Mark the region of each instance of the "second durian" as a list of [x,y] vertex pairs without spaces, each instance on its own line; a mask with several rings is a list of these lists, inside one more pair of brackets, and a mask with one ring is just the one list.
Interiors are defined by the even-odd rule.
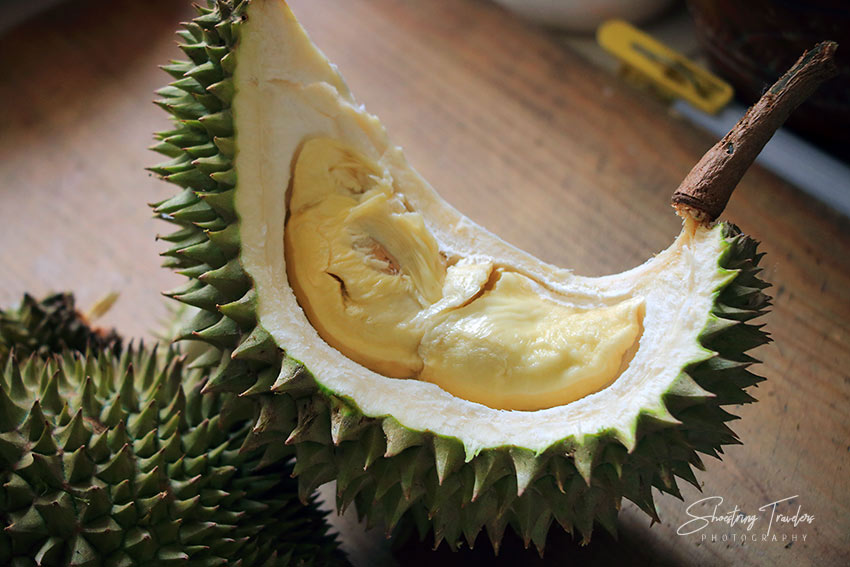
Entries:
[[120,357],[110,351],[82,354],[65,350],[61,356],[31,357],[18,362],[12,355],[0,360],[0,566],[160,566],[347,565],[313,498],[301,506],[286,458],[264,468],[259,452],[243,446],[253,410],[251,403],[226,395],[200,395],[207,379],[198,371],[187,371],[182,359],[172,347],[164,351],[129,347]]

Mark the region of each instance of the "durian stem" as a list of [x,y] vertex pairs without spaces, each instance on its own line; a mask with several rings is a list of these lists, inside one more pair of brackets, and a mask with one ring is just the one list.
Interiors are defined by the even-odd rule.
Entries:
[[820,43],[800,57],[796,63],[750,108],[729,133],[710,149],[684,179],[672,196],[672,205],[680,216],[693,218],[704,223],[712,222],[721,214],[738,182],[777,129],[784,123],[793,111],[817,89],[821,83],[837,74],[833,56],[839,44],[831,40]]

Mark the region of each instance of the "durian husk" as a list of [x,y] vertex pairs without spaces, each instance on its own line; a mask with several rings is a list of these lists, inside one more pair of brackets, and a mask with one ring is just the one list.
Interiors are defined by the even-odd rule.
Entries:
[[755,401],[746,390],[763,380],[748,369],[756,361],[745,352],[769,341],[765,331],[749,322],[766,311],[770,299],[761,291],[768,285],[759,278],[757,243],[729,223],[715,227],[722,244],[717,269],[734,272],[714,294],[714,304],[698,340],[708,354],[686,365],[661,399],[666,411],[641,413],[630,432],[610,431],[562,439],[540,452],[512,446],[486,448],[470,454],[458,439],[406,428],[391,416],[365,416],[354,402],[322,387],[303,364],[288,355],[256,320],[257,291],[240,263],[240,244],[234,196],[239,186],[233,164],[235,148],[231,109],[236,46],[248,1],[212,3],[178,33],[188,59],[163,67],[175,80],[160,92],[158,104],[174,117],[175,129],[157,134],[158,142],[152,149],[172,159],[151,169],[182,189],[175,197],[154,205],[156,214],[179,228],[168,239],[165,265],[188,277],[187,285],[167,295],[202,310],[180,335],[181,339],[202,341],[211,347],[194,364],[211,368],[212,375],[205,391],[233,392],[258,400],[262,409],[252,431],[252,444],[265,448],[264,461],[273,462],[295,447],[300,496],[307,499],[319,485],[335,479],[340,513],[354,503],[359,515],[391,532],[403,517],[414,522],[423,536],[431,529],[437,545],[445,540],[453,549],[465,542],[472,546],[483,529],[496,550],[508,525],[542,552],[552,522],[588,543],[596,523],[614,534],[621,500],[627,497],[658,522],[652,489],[680,497],[676,477],[699,487],[692,468],[704,469],[700,455],[720,456],[723,446],[740,442],[726,423],[736,418],[723,407]]
[[24,295],[19,305],[0,312],[0,358],[7,356],[13,347],[19,357],[26,357],[33,353],[43,356],[59,353],[66,349],[84,352],[89,347],[96,351],[109,350],[119,355],[122,348],[122,339],[114,329],[107,329],[94,326],[88,318],[76,309],[74,296],[69,293],[56,293],[39,300],[28,294]]
[[254,414],[253,403],[227,394],[201,395],[207,376],[184,368],[184,359],[173,347],[152,349],[130,345],[120,356],[109,350],[81,353],[68,350],[45,358],[34,355],[17,361],[14,353],[0,359],[0,546],[0,565],[86,566],[105,565],[347,565],[313,497],[303,506],[297,499],[289,459],[280,459],[270,467],[261,467],[262,452],[243,446]]

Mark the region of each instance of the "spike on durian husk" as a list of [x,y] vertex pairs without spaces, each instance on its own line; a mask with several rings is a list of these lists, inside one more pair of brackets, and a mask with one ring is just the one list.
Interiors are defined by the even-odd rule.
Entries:
[[111,350],[119,354],[122,347],[122,340],[114,329],[109,330],[93,326],[87,317],[76,309],[74,296],[69,293],[56,293],[39,300],[28,294],[24,295],[18,306],[0,312],[0,358],[5,358],[13,346],[19,357],[26,357],[33,353],[44,356],[67,349],[83,352],[88,348],[95,350]]
[[[66,351],[43,360],[34,356],[17,362],[14,351],[4,359],[0,379],[0,565],[165,565],[174,562],[190,566],[224,565],[238,557],[241,565],[346,565],[346,561],[313,497],[299,503],[288,455],[265,469],[257,469],[263,451],[239,451],[254,415],[252,403],[229,395],[200,395],[207,377],[201,372],[188,370],[174,348],[150,349],[129,346],[120,357],[111,351],[83,354]],[[44,400],[53,390],[58,397],[54,402]]]
[[[216,353],[203,359],[215,369],[212,389],[254,397],[262,407],[261,416],[246,445],[266,447],[269,460],[287,442],[299,452],[298,478],[303,495],[327,480],[336,479],[338,509],[354,504],[360,517],[391,529],[405,516],[453,548],[473,542],[484,529],[497,552],[505,528],[510,525],[527,543],[541,550],[553,522],[587,543],[596,524],[614,532],[622,498],[631,500],[658,522],[652,489],[679,497],[676,477],[695,483],[692,467],[702,468],[699,454],[718,456],[724,446],[738,440],[725,423],[733,417],[722,407],[754,400],[745,390],[763,380],[747,369],[754,360],[744,352],[770,340],[760,326],[749,323],[771,305],[759,273],[756,242],[726,223],[715,228],[723,249],[717,268],[728,275],[715,293],[713,310],[699,339],[704,355],[686,366],[655,407],[640,413],[627,429],[603,430],[563,439],[538,452],[521,447],[469,447],[456,438],[407,429],[392,416],[367,416],[352,401],[324,388],[303,364],[275,345],[270,335],[251,314],[254,286],[241,264],[238,239],[216,239],[204,227],[207,222],[230,228],[237,224],[232,195],[240,189],[233,164],[232,82],[241,25],[248,2],[221,2],[187,26],[210,50],[184,45],[189,62],[173,63],[165,68],[175,79],[160,105],[175,119],[175,130],[160,133],[155,149],[172,160],[153,170],[182,189],[178,196],[155,207],[156,214],[179,227],[168,265],[194,275],[189,289],[172,297],[190,304],[217,302],[185,329],[180,338],[206,341]],[[198,104],[200,89],[219,98],[221,109],[213,112]],[[193,154],[197,145],[210,152],[201,160]]]

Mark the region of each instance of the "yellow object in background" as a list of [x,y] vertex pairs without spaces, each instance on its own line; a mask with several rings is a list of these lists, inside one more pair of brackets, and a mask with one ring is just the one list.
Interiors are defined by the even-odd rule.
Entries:
[[733,93],[732,86],[687,58],[624,21],[618,20],[609,20],[600,25],[597,31],[597,41],[602,47],[620,60],[623,66],[622,71],[626,79],[643,86],[649,87],[668,99],[680,98],[687,101],[695,107],[708,113],[715,114],[731,100]]

